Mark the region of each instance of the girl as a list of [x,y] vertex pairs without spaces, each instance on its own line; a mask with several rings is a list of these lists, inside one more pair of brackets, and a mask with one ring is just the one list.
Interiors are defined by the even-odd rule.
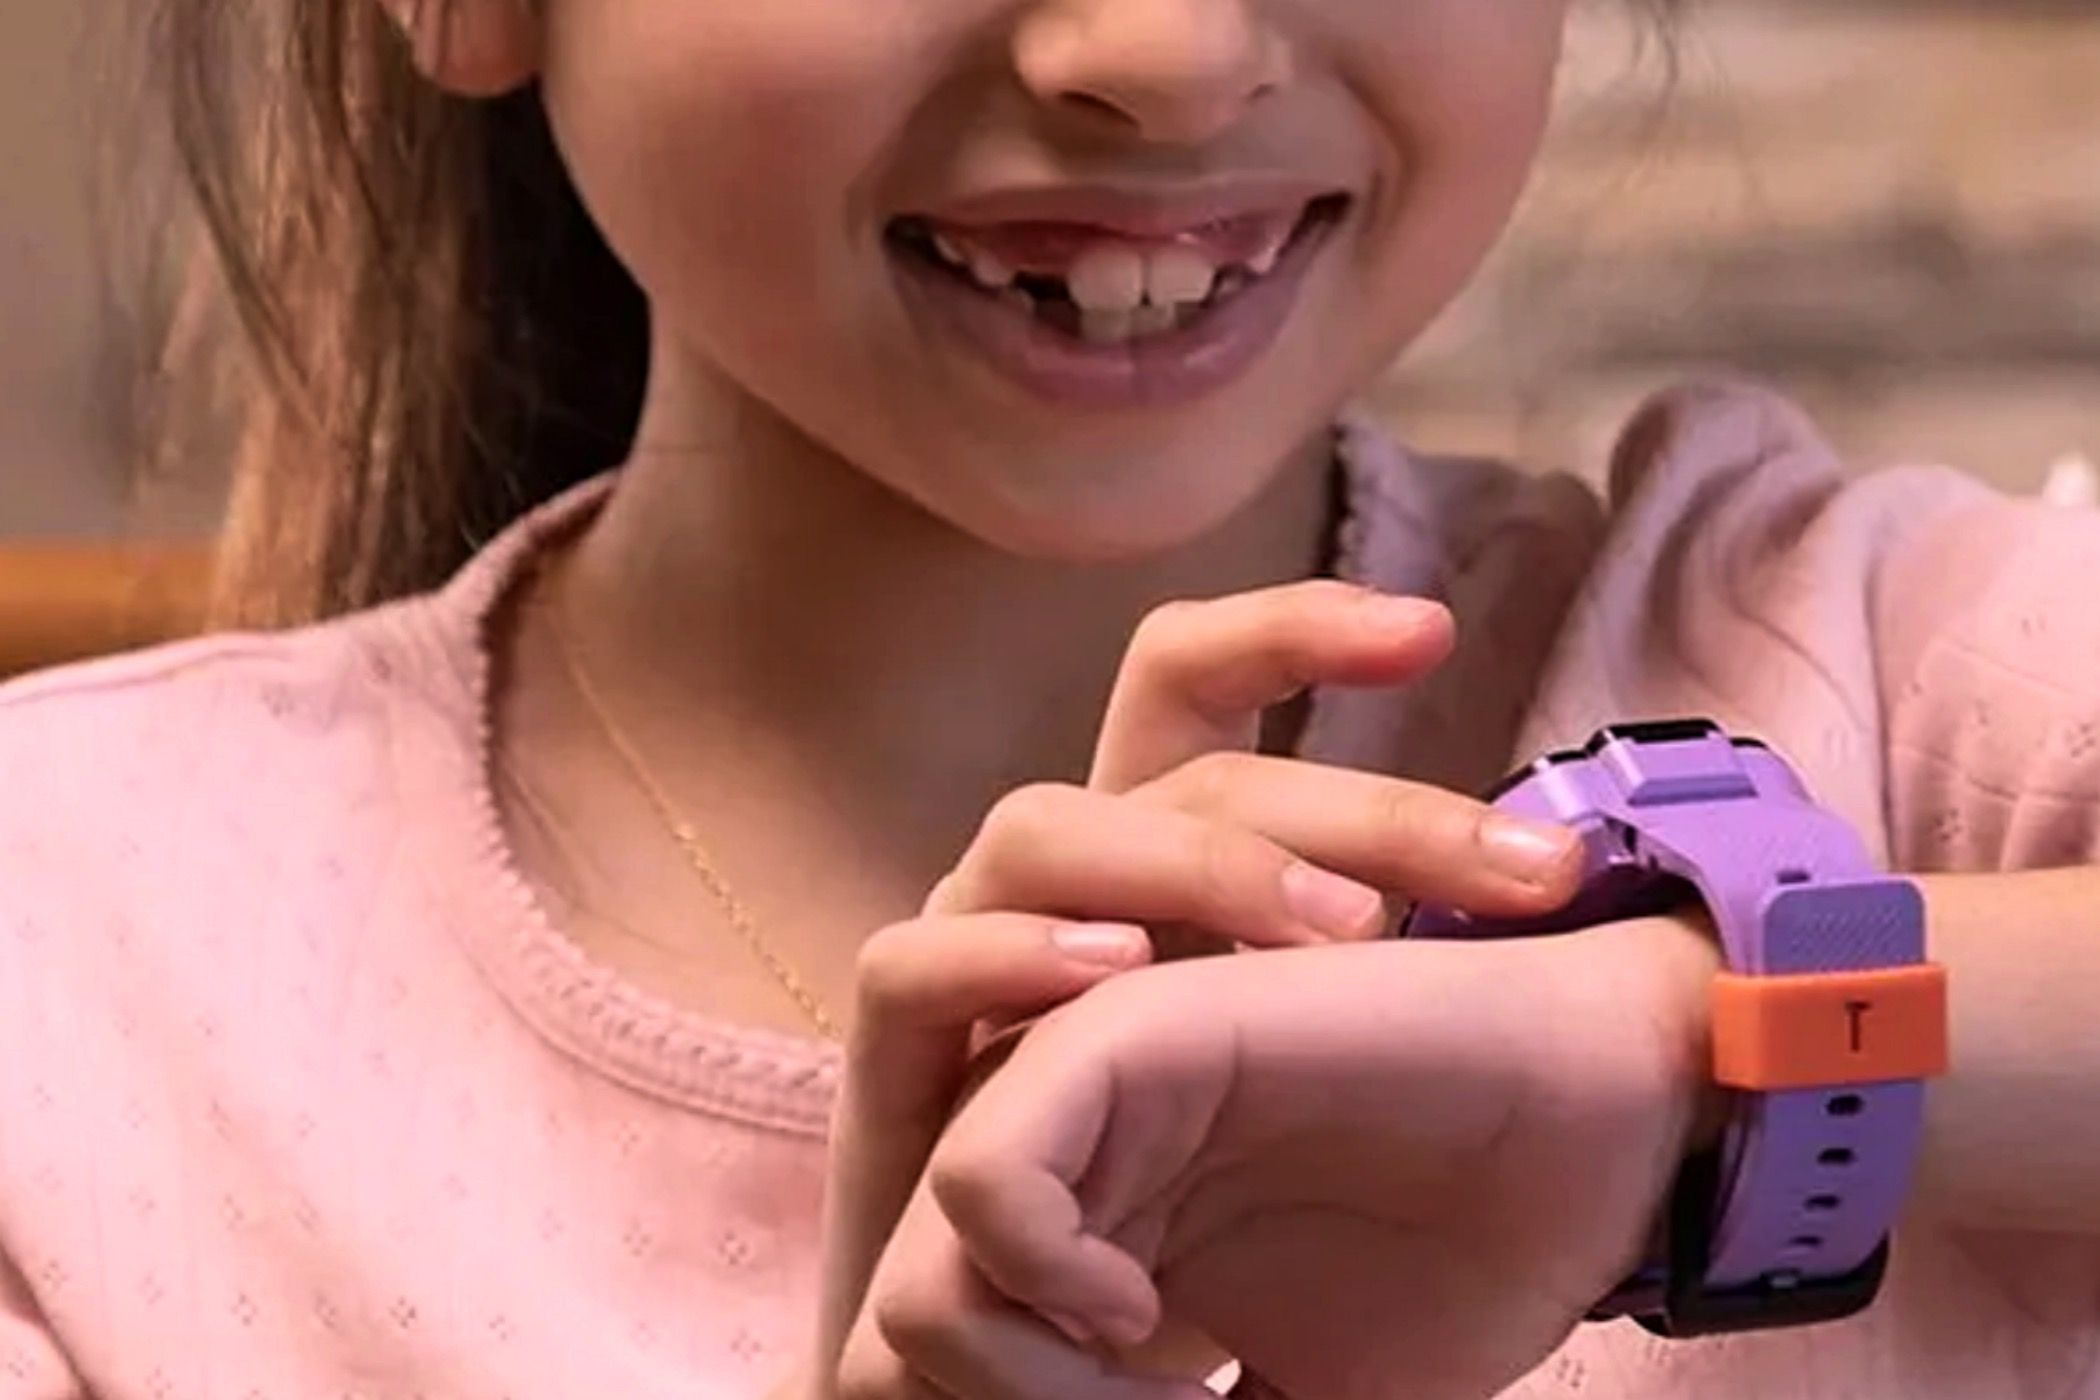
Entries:
[[[888,1327],[862,1301],[938,1242],[897,1224],[952,1106],[972,1026],[1045,1010],[1175,947],[1360,942],[1384,929],[1389,897],[1514,913],[1557,904],[1574,876],[1567,834],[1498,822],[1467,797],[1518,755],[1613,720],[1697,709],[1785,748],[1880,852],[1907,869],[1984,871],[1931,884],[1937,953],[1958,986],[1962,1072],[1939,1093],[1918,1224],[1880,1308],[1816,1335],[1653,1350],[1598,1328],[1532,1372],[1518,1393],[1992,1396],[2088,1384],[2100,1058],[2076,1013],[2100,968],[2089,913],[2100,859],[2100,633],[2069,587],[2100,541],[2090,515],[2046,515],[1935,472],[1848,484],[1798,416],[1747,388],[1678,392],[1628,429],[1606,504],[1567,481],[1409,455],[1336,414],[1461,285],[1509,216],[1548,109],[1562,0],[933,0],[906,6],[572,0],[317,0],[249,13],[225,0],[166,0],[162,33],[197,191],[255,352],[220,598],[227,623],[280,624],[27,680],[0,700],[0,1388],[23,1397],[1037,1395],[1076,1373],[998,1363],[956,1379],[911,1342],[1001,1317],[982,1294],[941,1300],[929,1327]],[[1643,1008],[1649,1161],[1585,1227],[1584,1259],[1624,1253],[1693,1117],[1680,990],[1707,952],[1689,924],[1611,929],[1569,962],[1469,959],[1452,973],[1520,1002],[1603,988]],[[1203,973],[1318,965],[1368,948],[1255,954],[1145,973],[1188,1017],[1244,1007]],[[1152,1384],[1087,1351],[1081,1379],[1114,1395]],[[1361,973],[1322,996],[1399,995]],[[1484,1043],[1528,1064],[1499,1019]]]

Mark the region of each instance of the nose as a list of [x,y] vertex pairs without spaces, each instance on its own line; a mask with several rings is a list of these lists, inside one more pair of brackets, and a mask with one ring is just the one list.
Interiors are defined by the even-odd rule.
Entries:
[[1015,33],[1015,62],[1023,84],[1045,105],[1101,127],[1118,127],[1154,144],[1199,144],[1234,126],[1254,103],[1289,79],[1290,59],[1283,37],[1255,9],[1265,0],[1046,0],[1030,11]]

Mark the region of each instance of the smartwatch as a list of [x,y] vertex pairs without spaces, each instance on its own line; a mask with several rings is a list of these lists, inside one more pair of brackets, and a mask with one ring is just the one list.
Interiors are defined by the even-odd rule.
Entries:
[[1591,1321],[1630,1316],[1654,1334],[1681,1337],[1804,1325],[1851,1316],[1874,1300],[1887,1264],[1890,1234],[1907,1194],[1921,1135],[1925,1080],[1947,1070],[1946,973],[1926,958],[1923,902],[1914,883],[1878,872],[1859,833],[1813,800],[1797,773],[1772,749],[1699,718],[1607,726],[1581,748],[1545,754],[1488,794],[1496,808],[1572,827],[1584,841],[1584,876],[1577,897],[1548,917],[1490,921],[1432,904],[1413,909],[1400,936],[1440,938],[1508,937],[1561,932],[1703,903],[1718,930],[1725,964],[1712,989],[1712,1071],[1733,1102],[1720,1146],[1685,1163],[1675,1183],[1658,1254],[1595,1307]]

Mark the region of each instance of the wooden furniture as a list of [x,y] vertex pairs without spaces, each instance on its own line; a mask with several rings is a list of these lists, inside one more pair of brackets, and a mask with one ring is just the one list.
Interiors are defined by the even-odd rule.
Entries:
[[209,548],[201,543],[120,543],[98,542],[0,542],[0,679],[57,664],[133,649],[193,634],[201,625],[209,573]]

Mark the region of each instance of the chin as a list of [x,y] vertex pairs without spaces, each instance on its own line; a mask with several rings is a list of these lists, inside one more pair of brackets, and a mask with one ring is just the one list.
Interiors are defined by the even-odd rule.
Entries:
[[1008,496],[944,514],[951,523],[994,548],[1019,557],[1071,564],[1107,564],[1136,562],[1192,546],[1217,531],[1262,494],[1284,453],[1254,463],[1233,461],[1239,454],[1223,454],[1204,460],[1148,464],[1148,470],[1093,474],[1091,488],[1072,489],[1073,481],[1086,482],[1089,474],[1048,468],[1030,480],[1062,475],[1061,489]]

